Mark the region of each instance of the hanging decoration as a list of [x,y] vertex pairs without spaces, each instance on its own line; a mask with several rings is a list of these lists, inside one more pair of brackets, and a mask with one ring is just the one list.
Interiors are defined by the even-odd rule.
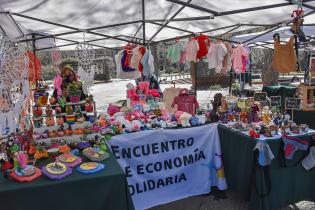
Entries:
[[95,50],[94,50],[92,45],[91,45],[85,41],[85,35],[83,32],[83,42],[78,44],[76,47],[75,54],[75,58],[80,61],[79,62],[78,71],[78,75],[82,82],[83,81],[84,81],[83,86],[83,91],[85,94],[89,94],[90,90],[94,83],[95,68],[92,64],[95,58]]
[[85,42],[79,43],[76,47],[75,54],[75,58],[77,58],[78,59],[80,64],[84,66],[88,66],[91,65],[95,57],[95,52],[93,48],[93,46],[88,43],[84,41]]
[[81,81],[83,81],[83,85],[82,87],[84,94],[90,94],[90,89],[94,84],[95,69],[95,65],[89,66],[89,71],[85,71],[87,70],[83,67],[87,67],[88,66],[79,65],[78,70],[78,74],[80,78]]
[[58,67],[61,63],[62,59],[61,53],[59,48],[55,46],[55,47],[51,49],[51,53],[52,65],[55,70],[59,75],[60,71]]
[[29,93],[28,71],[29,59],[26,51],[23,45],[11,42],[7,37],[2,37],[0,48],[0,115],[0,134],[4,135],[15,132],[18,127],[19,122],[21,122],[26,115],[20,117],[20,114],[28,101]]

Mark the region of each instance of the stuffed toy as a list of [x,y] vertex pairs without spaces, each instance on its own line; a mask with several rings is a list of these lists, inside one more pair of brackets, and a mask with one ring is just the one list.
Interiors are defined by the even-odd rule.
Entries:
[[156,89],[150,89],[148,92],[148,94],[153,96],[154,97],[160,97],[160,94],[158,90]]
[[142,129],[142,125],[140,121],[138,120],[133,120],[131,124],[132,126],[132,131],[136,132],[141,130]]
[[268,106],[265,106],[262,111],[261,114],[262,119],[263,123],[268,124],[271,122],[271,116],[272,112],[270,111]]
[[189,122],[192,116],[191,114],[187,113],[186,114],[185,112],[181,114],[179,118],[180,120],[181,125],[184,127],[189,127],[191,126],[190,122]]
[[167,123],[163,120],[161,120],[159,121],[160,125],[161,128],[166,128],[167,127]]
[[199,117],[191,117],[190,120],[191,126],[195,126],[200,125],[198,118]]
[[54,126],[55,124],[55,122],[54,117],[50,116],[51,117],[46,117],[46,125],[49,126]]
[[111,116],[112,116],[116,113],[120,111],[120,107],[117,106],[112,104],[109,104],[109,106],[107,110],[107,113]]
[[203,115],[196,115],[196,116],[198,119],[199,124],[203,125],[204,124],[206,123],[207,119],[205,114],[201,114]]
[[137,101],[139,100],[139,96],[137,94],[136,89],[134,85],[130,83],[128,83],[127,86],[127,97],[132,101]]
[[249,136],[253,138],[260,138],[260,134],[257,133],[254,129],[250,129],[249,132]]
[[166,121],[171,119],[171,117],[169,113],[166,108],[160,108],[161,114],[163,116],[161,116],[163,120],[165,120]]
[[150,83],[147,81],[142,81],[138,83],[138,87],[137,88],[142,91],[144,95],[148,95],[149,91]]
[[[185,112],[181,111],[176,111],[175,114],[175,118],[177,122],[181,123],[180,120],[180,116]],[[173,119],[173,121],[174,121],[174,120]]]

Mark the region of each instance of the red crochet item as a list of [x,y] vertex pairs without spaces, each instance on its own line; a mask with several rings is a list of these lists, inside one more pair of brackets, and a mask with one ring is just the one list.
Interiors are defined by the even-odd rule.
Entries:
[[143,66],[141,62],[141,60],[143,56],[145,53],[145,48],[144,47],[140,47],[139,50],[139,51],[141,54],[141,58],[139,62],[139,71],[142,72],[143,70]]
[[192,115],[196,114],[195,113],[195,109],[200,107],[197,100],[195,96],[192,96],[188,95],[188,90],[185,88],[184,88],[180,90],[179,95],[175,97],[171,106],[174,107],[176,103],[177,107],[177,111],[181,111],[186,112]]
[[29,81],[34,82],[40,79],[41,73],[41,64],[40,60],[32,53],[33,52],[27,51],[27,53],[29,60]]
[[197,41],[199,45],[199,49],[197,53],[197,59],[200,59],[206,56],[208,52],[208,46],[211,40],[210,39],[207,35],[202,34],[194,38],[196,41],[197,39]]

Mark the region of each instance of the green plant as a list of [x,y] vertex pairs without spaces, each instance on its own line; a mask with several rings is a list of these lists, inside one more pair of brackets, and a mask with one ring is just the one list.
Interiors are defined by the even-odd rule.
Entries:
[[68,91],[76,91],[80,90],[81,86],[81,84],[77,82],[72,82],[70,83],[69,83],[67,87]]

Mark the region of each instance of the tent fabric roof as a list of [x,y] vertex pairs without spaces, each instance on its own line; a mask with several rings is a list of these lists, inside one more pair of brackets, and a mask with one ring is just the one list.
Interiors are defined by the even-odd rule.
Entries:
[[[37,33],[56,34],[69,32],[69,34],[57,37],[64,39],[57,41],[57,45],[65,45],[70,43],[83,41],[83,32],[75,33],[70,33],[73,29],[63,27],[41,22],[16,15],[15,13],[49,21],[80,29],[78,30],[133,21],[135,22],[131,24],[94,30],[94,34],[85,33],[85,40],[107,38],[98,34],[105,34],[108,38],[90,43],[97,45],[111,47],[116,47],[124,45],[125,41],[133,37],[139,29],[139,32],[135,37],[139,39],[143,38],[142,21],[142,0],[88,0],[84,1],[70,0],[21,0],[17,1],[9,0],[0,0],[0,11],[8,11],[12,12],[12,16],[21,29],[23,33],[15,28],[13,20],[5,13],[0,13],[0,25],[7,35],[14,39],[22,40],[23,34]],[[235,14],[225,15],[224,12],[255,7],[262,7],[270,5],[289,3],[285,0],[222,0],[214,2],[209,0],[190,0],[189,3],[195,5],[205,8],[206,11],[201,11],[191,6],[186,6],[175,18],[183,18],[207,16],[214,16],[214,19],[202,20],[180,21],[172,21],[168,24],[168,28],[165,28],[151,40],[155,42],[179,36],[187,35],[191,32],[202,32],[228,26],[234,26],[238,24],[257,24],[270,25],[288,21],[291,19],[290,14],[297,6],[293,4],[279,7]],[[147,21],[160,19],[168,19],[178,11],[188,0],[175,1],[165,0],[144,0],[145,4],[145,18]],[[146,40],[149,40],[161,27],[165,22],[145,22],[145,34]],[[306,14],[315,8],[315,1],[307,1],[308,8],[304,7]],[[232,27],[220,30],[209,32],[210,35],[215,35],[229,31]],[[305,18],[307,23],[314,23],[315,17],[313,14]],[[247,29],[255,26],[241,26],[234,30],[237,31]],[[121,40],[112,39],[113,36]],[[213,10],[218,13],[209,13]],[[76,46],[67,46],[73,49]]]

